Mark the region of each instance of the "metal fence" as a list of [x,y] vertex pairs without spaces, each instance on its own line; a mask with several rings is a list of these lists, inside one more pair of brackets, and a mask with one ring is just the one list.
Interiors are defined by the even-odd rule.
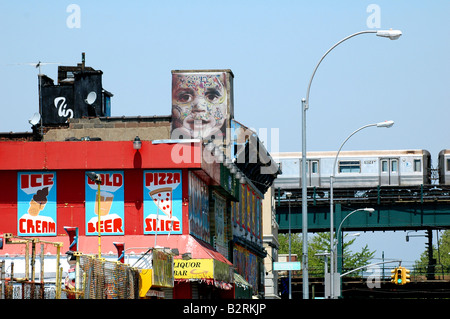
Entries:
[[[2,282],[2,295],[0,299],[56,299],[57,294],[56,287],[54,283],[44,283],[46,284],[35,282],[20,282],[8,280]],[[60,299],[66,299],[65,293],[62,293]]]
[[139,298],[139,273],[138,269],[119,262],[111,261],[88,255],[81,255],[79,262],[80,267],[79,284],[80,289],[75,290],[73,286],[67,285],[67,278],[60,281],[58,286],[54,279],[47,282],[26,280],[15,278],[6,278],[5,263],[0,263],[1,272],[0,283],[0,299],[135,299]]
[[127,265],[117,262],[108,261],[104,259],[95,258],[87,255],[82,255],[80,262],[80,267],[83,273],[83,292],[81,298],[86,299],[135,299],[139,298],[139,272],[136,268],[132,268]]

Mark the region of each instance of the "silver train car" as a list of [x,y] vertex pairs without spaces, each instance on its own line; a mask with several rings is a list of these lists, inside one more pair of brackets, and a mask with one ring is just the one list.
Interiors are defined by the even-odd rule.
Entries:
[[[336,164],[334,188],[361,188],[383,186],[414,186],[431,184],[431,160],[430,153],[426,150],[381,150],[379,151],[341,151]],[[308,187],[330,188],[330,178],[337,152],[307,152],[307,183]],[[284,153],[271,153],[272,157],[279,165],[282,173],[275,179],[274,186],[286,189],[301,188],[301,179],[302,159],[301,152],[288,152]],[[450,170],[448,170],[448,179],[450,184]],[[450,150],[448,156],[450,161]]]
[[445,149],[441,151],[440,150],[438,157],[438,166],[439,184],[442,185],[450,185],[450,149]]

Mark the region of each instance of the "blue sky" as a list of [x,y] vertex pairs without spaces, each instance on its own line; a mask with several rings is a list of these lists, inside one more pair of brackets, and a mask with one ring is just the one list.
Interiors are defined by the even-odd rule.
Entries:
[[[55,1],[1,1],[0,6],[0,39],[2,46],[0,53],[0,93],[2,97],[0,131],[31,131],[28,120],[38,109],[37,69],[21,63],[41,61],[72,65],[81,62],[81,53],[86,52],[86,64],[103,71],[103,87],[114,94],[112,105],[112,116],[134,116],[169,115],[171,108],[171,69],[231,69],[235,75],[234,86],[235,118],[245,125],[257,129],[279,129],[279,151],[301,151],[301,102],[314,67],[323,53],[335,43],[349,34],[368,29],[367,20],[371,14],[366,8],[374,3],[380,8],[380,29],[401,29],[404,35],[398,40],[393,41],[368,34],[356,37],[338,46],[322,63],[313,82],[307,119],[308,150],[335,150],[350,133],[363,125],[392,119],[396,122],[392,129],[367,129],[353,136],[344,149],[426,149],[431,152],[435,167],[439,150],[450,147],[447,138],[450,134],[449,118],[450,80],[449,1],[287,1],[236,1],[197,0],[185,1]],[[404,241],[405,232],[362,234],[356,241],[362,245],[366,243],[380,255],[384,249],[386,258],[416,259],[423,250],[425,239],[418,237],[406,244],[402,252],[392,251],[388,244],[394,237]],[[68,28],[67,20],[71,13],[66,10],[71,3],[80,7],[80,28]],[[46,65],[41,71],[53,79],[57,79],[57,65]]]

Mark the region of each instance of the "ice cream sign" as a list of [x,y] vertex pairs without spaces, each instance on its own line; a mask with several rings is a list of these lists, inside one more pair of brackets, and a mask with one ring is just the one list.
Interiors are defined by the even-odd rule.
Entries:
[[122,171],[103,171],[101,172],[94,172],[100,175],[101,179],[100,188],[100,199],[98,202],[98,185],[86,176],[85,179],[85,198],[86,202],[85,206],[86,222],[86,235],[98,235],[98,217],[100,213],[100,231],[101,235],[124,235],[124,176]]
[[17,206],[18,218],[18,236],[56,236],[56,172],[18,172],[18,194],[17,198],[18,202]]
[[144,234],[182,234],[182,197],[181,174],[181,170],[167,171],[158,171],[144,171],[144,192],[143,196],[144,202]]

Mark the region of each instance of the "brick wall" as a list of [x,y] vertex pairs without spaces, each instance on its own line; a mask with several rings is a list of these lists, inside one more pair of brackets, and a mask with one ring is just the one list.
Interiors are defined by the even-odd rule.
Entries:
[[171,116],[155,116],[153,117],[108,117],[92,118],[70,119],[68,127],[49,128],[44,136],[44,141],[62,141],[73,138],[78,139],[85,137],[96,138],[100,138],[104,141],[122,141],[133,140],[137,135],[142,140],[149,140],[166,139],[170,138],[170,134]]

